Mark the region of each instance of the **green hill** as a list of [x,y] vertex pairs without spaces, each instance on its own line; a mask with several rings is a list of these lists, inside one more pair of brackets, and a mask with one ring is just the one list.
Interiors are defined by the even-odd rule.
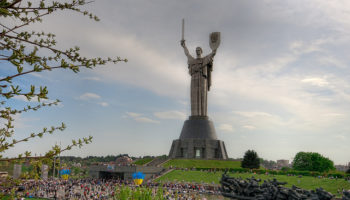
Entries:
[[143,159],[139,159],[134,162],[133,163],[137,165],[143,165],[152,161],[154,158],[141,158]]

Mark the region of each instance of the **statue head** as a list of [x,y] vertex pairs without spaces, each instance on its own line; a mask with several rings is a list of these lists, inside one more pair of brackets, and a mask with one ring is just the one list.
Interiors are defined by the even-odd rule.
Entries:
[[197,47],[196,49],[196,53],[197,57],[201,57],[202,52],[203,52],[201,47]]

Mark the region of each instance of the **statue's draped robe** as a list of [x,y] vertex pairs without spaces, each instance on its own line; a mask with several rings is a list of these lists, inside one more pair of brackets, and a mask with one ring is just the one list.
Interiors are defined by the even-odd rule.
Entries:
[[207,93],[211,85],[210,74],[211,76],[213,58],[215,54],[212,53],[202,58],[194,58],[191,56],[188,57],[188,62],[189,72],[191,76],[191,116],[207,116]]

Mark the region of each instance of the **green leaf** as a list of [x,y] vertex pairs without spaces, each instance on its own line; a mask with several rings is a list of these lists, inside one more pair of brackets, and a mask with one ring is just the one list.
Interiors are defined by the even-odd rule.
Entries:
[[4,15],[5,16],[10,15],[10,13],[7,9],[3,8],[0,8],[0,15]]
[[19,66],[17,66],[17,70],[19,74],[21,74],[23,70],[23,67]]
[[21,65],[17,62],[18,61],[13,60],[9,61],[14,65],[18,67]]

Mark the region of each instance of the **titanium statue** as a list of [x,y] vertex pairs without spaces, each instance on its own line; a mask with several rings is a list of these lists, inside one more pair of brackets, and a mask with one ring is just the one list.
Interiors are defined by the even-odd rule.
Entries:
[[220,43],[220,32],[214,32],[210,34],[210,39],[209,41],[212,52],[205,57],[201,57],[202,53],[202,48],[197,46],[196,51],[196,58],[191,56],[185,44],[185,40],[183,38],[181,41],[181,45],[184,49],[185,55],[187,56],[189,73],[191,76],[191,116],[207,116],[207,93],[210,89],[211,83],[211,73],[213,69],[213,59],[216,53],[216,51]]

